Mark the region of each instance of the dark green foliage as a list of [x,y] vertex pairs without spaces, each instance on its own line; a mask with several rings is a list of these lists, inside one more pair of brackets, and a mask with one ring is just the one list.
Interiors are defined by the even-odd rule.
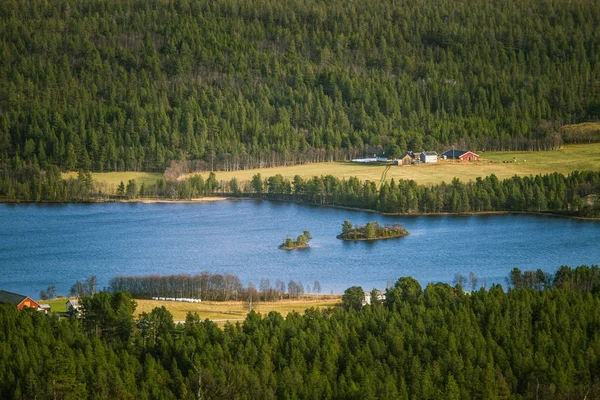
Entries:
[[353,309],[354,310],[359,310],[362,306],[363,301],[365,297],[365,294],[362,288],[358,286],[354,286],[345,290],[345,291],[342,297],[342,306],[347,310]]
[[11,164],[0,161],[0,201],[16,202],[21,201],[48,202],[86,202],[105,199],[107,194],[93,191],[93,180],[90,173],[79,172],[77,178],[62,179],[60,171],[57,167],[49,166],[43,172],[36,163],[27,164],[18,160]]
[[[314,177],[306,181],[297,175],[292,181],[282,178],[279,186],[291,186],[290,194],[266,192],[253,192],[253,186],[263,187],[257,183],[261,180],[259,173],[254,177],[252,187],[247,185],[246,190],[251,194],[258,195],[266,199],[286,200],[316,204],[353,207],[391,213],[411,214],[424,213],[436,213],[503,212],[507,211],[532,212],[549,212],[587,217],[600,216],[600,171],[576,171],[566,176],[558,173],[523,177],[517,176],[501,181],[494,175],[464,183],[456,178],[449,184],[443,183],[434,186],[418,185],[415,181],[405,180],[385,182],[378,189],[374,182],[368,181],[361,182],[355,177],[341,179],[330,176]],[[343,225],[342,231],[350,231],[352,226]]]
[[353,227],[349,221],[344,221],[342,228],[342,233],[337,237],[344,240],[370,240],[391,238],[395,238],[405,236],[409,234],[407,230],[399,223],[380,225],[378,221],[374,222],[368,222],[365,226],[359,227],[360,226]]
[[[600,299],[597,292],[576,284],[589,280],[590,288],[600,287],[598,266],[573,269],[561,266],[552,285],[537,290],[526,288],[504,291],[499,285],[467,294],[446,284],[429,284],[423,289],[413,278],[400,278],[388,295],[385,306],[358,306],[356,310],[307,310],[305,314],[291,313],[285,318],[274,312],[264,316],[251,312],[243,323],[227,324],[222,330],[210,321],[202,321],[197,315],[189,314],[184,324],[174,324],[171,316],[163,307],[141,315],[129,338],[99,336],[84,329],[89,321],[50,317],[29,309],[19,312],[14,306],[0,305],[0,392],[5,399],[148,399],[152,398],[211,399],[234,398],[270,399],[281,398],[313,399],[317,398],[484,399],[600,399]],[[127,297],[99,295],[100,302],[112,310]],[[347,289],[346,293],[362,301],[362,288]]]
[[278,248],[286,250],[296,249],[307,248],[308,244],[312,237],[309,231],[304,231],[303,234],[299,235],[295,241],[288,237]]
[[557,128],[562,124],[600,118],[599,59],[597,28],[600,24],[600,12],[595,0],[560,2],[475,0],[443,3],[436,1],[289,1],[284,4],[266,0],[242,3],[231,1],[66,0],[61,2],[34,0],[24,5],[18,0],[2,0],[0,10],[0,159],[17,159],[64,168],[100,171],[163,170],[173,161],[200,160],[193,167],[233,169],[344,158],[372,148],[394,152],[440,148],[454,143],[472,149],[548,149],[561,143]]
[[84,324],[84,328],[88,333],[97,335],[110,342],[117,341],[124,341],[128,340],[132,333],[134,328],[133,313],[136,307],[136,303],[128,292],[117,292],[113,293],[101,292],[90,297],[84,297],[80,299]]

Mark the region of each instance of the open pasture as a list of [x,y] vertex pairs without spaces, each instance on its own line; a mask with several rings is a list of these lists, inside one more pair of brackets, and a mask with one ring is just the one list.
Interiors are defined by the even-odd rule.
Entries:
[[[162,177],[162,173],[150,172],[105,172],[103,173],[92,173],[92,177],[94,182],[104,183],[109,188],[113,188],[116,190],[117,186],[122,182],[126,185],[129,180],[134,179],[139,187],[142,183],[154,183]],[[77,172],[68,172],[62,174],[62,178],[65,179],[71,178],[76,179],[78,174]]]
[[[470,181],[493,173],[501,179],[508,178],[517,175],[531,175],[558,172],[566,174],[576,170],[596,170],[600,168],[600,143],[592,144],[566,145],[557,150],[541,152],[481,152],[479,162],[463,162],[452,160],[441,161],[437,163],[406,166],[390,166],[385,179],[411,179],[421,184],[437,184],[443,181],[448,182],[457,177],[463,181]],[[362,181],[369,180],[379,183],[383,173],[389,165],[375,164],[363,164],[347,162],[329,162],[270,168],[219,172],[215,172],[218,181],[228,181],[235,177],[241,182],[250,181],[255,174],[260,173],[264,179],[278,174],[291,180],[296,174],[306,179],[314,176],[331,175],[340,178],[356,177]],[[110,172],[108,173],[92,173],[94,181],[102,183],[115,190],[121,181],[125,183],[134,178],[138,186],[142,183],[153,183],[163,175],[159,173],[141,172]],[[70,172],[62,175],[66,178],[71,177],[76,178],[78,173]],[[200,172],[205,178],[209,172]],[[186,175],[179,179],[185,179],[191,175]]]
[[[192,303],[169,301],[147,300],[136,300],[137,304],[136,314],[140,314],[143,312],[150,312],[156,307],[164,306],[173,316],[174,320],[179,321],[184,321],[188,312],[197,312],[201,319],[207,319],[219,321],[232,320],[241,320],[245,318],[249,310],[247,302],[237,301],[227,301],[221,302],[211,301],[207,301],[199,303]],[[280,312],[284,317],[289,313],[294,311],[302,313],[307,309],[314,307],[325,308],[338,306],[341,302],[341,296],[321,295],[318,299],[313,294],[305,298],[290,300],[285,300],[270,302],[256,302],[252,303],[252,310],[265,315],[272,311]]]
[[[411,179],[421,184],[437,184],[443,181],[448,182],[457,177],[463,181],[470,181],[493,173],[501,179],[509,178],[515,175],[531,175],[558,172],[566,174],[576,170],[596,170],[600,168],[600,144],[588,144],[584,145],[566,145],[557,150],[541,152],[480,152],[480,160],[475,162],[448,160],[436,163],[406,166],[390,166],[385,179]],[[216,172],[217,180],[228,181],[235,177],[241,182],[252,180],[252,176],[259,173],[265,178],[279,174],[286,178],[291,179],[296,175],[306,178],[324,175],[332,175],[339,178],[347,178],[355,176],[361,180],[370,180],[379,183],[384,171],[388,166],[376,164],[363,164],[347,162],[328,162],[282,167],[222,172]],[[207,176],[207,171],[200,175]]]
[[[188,312],[197,313],[201,319],[208,319],[223,323],[228,320],[235,321],[245,319],[249,309],[247,302],[237,301],[207,301],[199,303],[194,303],[171,301],[149,300],[136,299],[137,305],[135,316],[145,312],[150,313],[154,308],[164,306],[172,314],[175,321],[184,321]],[[341,302],[341,295],[306,295],[299,299],[252,303],[252,310],[265,315],[272,311],[278,312],[284,317],[289,313],[294,311],[301,313],[310,308],[326,308],[339,306]],[[68,298],[58,298],[51,300],[40,300],[40,304],[50,304],[52,312],[65,312]]]

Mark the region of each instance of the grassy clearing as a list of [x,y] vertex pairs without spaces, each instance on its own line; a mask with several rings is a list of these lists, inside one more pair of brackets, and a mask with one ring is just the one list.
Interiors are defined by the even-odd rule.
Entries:
[[51,312],[59,312],[63,313],[66,312],[66,303],[68,300],[68,298],[55,298],[57,299],[47,300],[37,300],[38,304],[49,304],[51,307]]
[[[556,172],[567,173],[577,170],[600,170],[600,143],[579,145],[566,145],[558,150],[543,152],[480,152],[481,160],[477,162],[441,161],[435,164],[427,164],[416,166],[391,166],[387,174],[387,179],[412,179],[421,184],[437,184],[443,181],[448,182],[457,177],[463,181],[469,181],[495,173],[501,180],[516,175],[522,176]],[[241,182],[250,181],[253,175],[259,173],[265,178],[279,174],[286,178],[292,179],[296,175],[306,178],[324,175],[332,175],[339,178],[347,178],[355,176],[361,180],[370,180],[378,183],[386,166],[380,165],[368,165],[345,162],[331,162],[282,167],[223,172],[216,172],[217,180],[228,181],[235,177]],[[159,173],[133,172],[110,172],[108,173],[92,173],[95,182],[102,182],[115,189],[121,181],[125,182],[134,178],[139,186],[142,182],[153,183],[163,175]],[[77,177],[76,172],[64,173],[62,177]],[[200,175],[209,176],[206,171]]]
[[[157,307],[165,306],[172,315],[175,321],[184,321],[188,312],[196,312],[203,319],[217,320],[221,325],[228,320],[244,320],[248,312],[248,306],[246,302],[239,301],[190,303],[167,301],[143,300],[137,299],[136,317],[143,312],[150,312]],[[272,311],[276,311],[285,316],[289,313],[294,311],[302,313],[306,310],[314,307],[324,308],[335,307],[341,305],[341,295],[322,295],[317,298],[315,295],[308,295],[305,299],[291,300],[284,300],[273,302],[257,302],[252,304],[252,309],[260,314],[265,315]],[[51,300],[39,300],[38,303],[43,304],[49,304],[51,307],[51,312],[66,312],[66,303],[69,298],[59,298]]]
[[[176,321],[184,321],[188,312],[196,312],[203,319],[208,319],[220,321],[245,319],[248,309],[247,303],[239,301],[190,303],[167,301],[143,300],[136,300],[137,304],[136,314],[140,314],[143,312],[151,312],[155,307],[159,307],[164,305]],[[321,295],[317,301],[316,296],[310,296],[305,299],[291,300],[285,300],[274,302],[258,302],[252,304],[252,309],[257,312],[265,315],[272,311],[276,311],[284,316],[293,311],[302,313],[307,309],[314,307],[326,308],[331,307],[335,307],[341,303],[341,296]]]
[[[412,179],[421,184],[437,184],[443,181],[448,182],[457,177],[463,181],[468,181],[494,173],[501,179],[508,178],[517,175],[545,174],[554,172],[567,173],[577,170],[595,170],[600,169],[600,143],[581,145],[567,145],[558,150],[543,152],[480,152],[481,160],[477,162],[444,161],[434,164],[425,164],[417,166],[392,166],[387,174],[387,180],[393,179]],[[258,172],[265,178],[278,174],[290,179],[297,175],[306,178],[324,175],[332,175],[339,178],[347,178],[355,176],[362,180],[370,180],[379,183],[382,174],[386,166],[378,165],[367,165],[345,162],[335,162],[331,163],[319,163],[285,167],[270,168],[216,173],[217,180],[230,181],[234,176],[240,181],[248,181]]]
[[[94,182],[103,183],[110,187],[114,185],[115,189],[122,181],[125,185],[129,180],[134,179],[138,185],[138,187],[143,183],[155,183],[157,179],[162,178],[162,173],[142,172],[107,172],[105,173],[92,173],[92,175]],[[72,178],[77,179],[77,172],[62,173],[63,180],[64,179]]]

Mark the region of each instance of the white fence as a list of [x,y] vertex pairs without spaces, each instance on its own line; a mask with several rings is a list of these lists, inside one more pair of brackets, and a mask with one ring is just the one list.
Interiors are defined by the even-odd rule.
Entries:
[[200,303],[201,301],[200,299],[186,298],[181,298],[163,297],[152,297],[152,300],[170,301],[185,302],[196,303]]

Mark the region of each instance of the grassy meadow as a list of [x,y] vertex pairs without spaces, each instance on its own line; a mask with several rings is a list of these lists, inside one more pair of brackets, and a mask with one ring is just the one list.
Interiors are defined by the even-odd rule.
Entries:
[[[184,321],[188,312],[196,312],[203,319],[215,320],[219,322],[224,322],[228,320],[244,320],[248,311],[248,303],[240,301],[228,301],[224,302],[208,301],[200,303],[192,303],[169,301],[147,300],[136,299],[137,305],[136,316],[144,312],[150,312],[156,307],[165,306],[172,315],[175,321]],[[273,302],[257,302],[252,304],[252,309],[257,312],[265,315],[272,311],[276,311],[285,316],[289,313],[294,311],[302,313],[307,309],[314,307],[324,308],[335,307],[341,304],[341,295],[321,295],[317,297],[316,295],[308,295],[301,299],[285,300]],[[67,298],[52,299],[54,300],[38,301],[42,304],[50,304],[52,312],[66,312],[66,306]]]
[[[463,181],[468,181],[495,173],[501,180],[516,175],[531,175],[558,172],[566,174],[576,170],[600,170],[600,143],[588,144],[566,145],[557,150],[534,152],[481,152],[479,162],[461,162],[453,160],[441,161],[437,163],[408,166],[390,166],[386,179],[412,179],[421,184],[437,184],[443,181],[448,182],[457,177]],[[347,162],[328,162],[282,167],[222,172],[216,172],[217,180],[228,181],[235,177],[241,182],[250,181],[253,175],[259,173],[265,178],[278,174],[290,179],[297,175],[306,178],[324,175],[332,175],[339,178],[347,178],[355,176],[361,180],[370,180],[378,183],[387,165],[369,165]],[[92,173],[94,181],[105,184],[109,190],[115,191],[119,183],[134,179],[139,186],[142,182],[153,183],[163,175],[159,173],[138,172],[110,172],[106,173]],[[71,177],[76,178],[77,172],[63,173],[64,178]],[[202,172],[201,175],[207,176],[209,172]],[[191,175],[187,175],[179,179],[184,179]]]
[[[106,184],[109,188],[113,186],[116,191],[117,186],[122,182],[126,185],[129,180],[134,179],[139,186],[142,183],[154,183],[162,177],[162,173],[144,172],[107,172],[103,173],[91,173],[94,182],[100,182]],[[61,174],[63,179],[73,178],[76,179],[78,174],[77,172],[69,172]]]
[[[443,181],[449,182],[456,177],[464,181],[474,180],[478,177],[488,176],[493,173],[501,179],[517,176],[543,174],[555,172],[568,173],[577,170],[595,170],[600,169],[600,143],[580,145],[566,145],[557,150],[541,152],[480,152],[480,161],[474,162],[462,162],[453,160],[441,161],[437,163],[408,166],[391,166],[385,179],[412,179],[421,184],[437,184]],[[263,178],[279,174],[290,179],[297,175],[306,178],[323,175],[332,175],[339,178],[347,178],[355,176],[362,180],[370,180],[379,183],[386,166],[382,165],[369,165],[346,162],[329,162],[283,167],[223,172],[216,172],[217,180],[230,181],[234,176],[241,182],[251,180],[252,176],[260,172]]]
[[49,304],[51,307],[51,312],[66,312],[66,303],[68,300],[68,298],[55,298],[57,299],[47,300],[38,300],[37,302],[40,304]]
[[[168,301],[146,300],[136,300],[137,304],[136,315],[145,312],[149,312],[156,307],[165,306],[176,321],[184,321],[188,312],[196,312],[203,319],[208,319],[223,322],[227,320],[244,320],[248,311],[248,303],[240,301],[226,301],[222,302],[208,301],[200,303],[192,303]],[[256,302],[252,304],[252,310],[265,315],[272,311],[276,311],[285,316],[289,313],[294,311],[302,313],[307,309],[314,307],[325,308],[337,306],[341,304],[341,295],[321,295],[318,299],[313,295],[301,299],[285,300],[270,302]]]

